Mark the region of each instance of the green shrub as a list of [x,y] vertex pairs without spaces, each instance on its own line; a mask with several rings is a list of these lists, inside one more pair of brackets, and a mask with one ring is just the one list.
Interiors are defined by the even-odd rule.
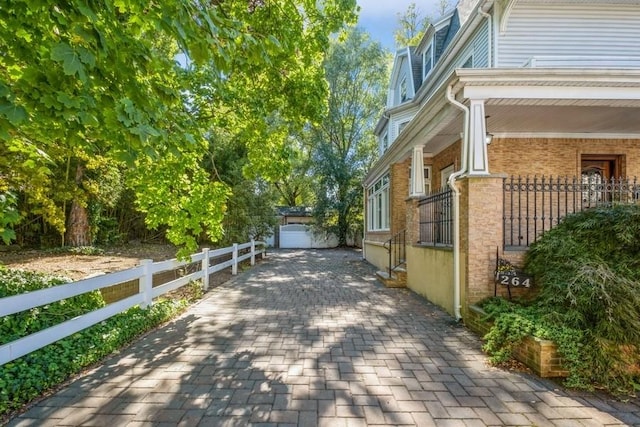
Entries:
[[486,348],[495,362],[509,357],[512,346],[528,334],[556,341],[570,374],[566,384],[580,388],[590,388],[594,383],[611,391],[628,393],[635,390],[638,372],[633,366],[637,362],[640,346],[640,205],[619,205],[608,208],[595,208],[568,216],[555,228],[547,232],[532,245],[525,258],[525,271],[535,277],[538,290],[534,300],[517,304],[498,303],[493,300],[487,301],[485,308],[495,320],[494,326],[487,336]]
[[[148,309],[134,307],[91,327],[6,364],[0,367],[0,417],[4,418],[28,402],[80,372],[86,367],[99,361],[128,343],[143,333],[170,319],[185,309],[187,305],[186,301],[160,300]],[[75,316],[105,306],[100,294],[96,291],[57,303],[4,317],[0,331],[0,342],[5,343],[61,322]],[[55,278],[35,273],[8,270],[0,267],[0,297],[31,291],[64,283],[64,279]]]

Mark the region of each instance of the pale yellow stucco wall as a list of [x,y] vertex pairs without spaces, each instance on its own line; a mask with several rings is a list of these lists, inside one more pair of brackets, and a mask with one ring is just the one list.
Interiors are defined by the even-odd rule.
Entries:
[[382,271],[386,271],[388,267],[388,253],[386,249],[382,245],[382,243],[369,241],[365,240],[363,249],[364,251],[364,256],[367,261],[375,266]]
[[423,296],[428,300],[444,309],[454,316],[453,281],[453,251],[450,249],[444,249],[430,248],[418,246],[407,246],[407,286],[415,292]]

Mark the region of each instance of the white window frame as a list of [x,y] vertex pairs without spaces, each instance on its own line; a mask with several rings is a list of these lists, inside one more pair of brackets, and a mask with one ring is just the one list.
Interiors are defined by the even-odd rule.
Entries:
[[406,126],[409,122],[411,120],[405,120],[405,121],[398,123],[397,128],[397,133],[398,137],[400,135],[402,131]]
[[408,98],[408,91],[407,80],[406,76],[404,76],[399,85],[399,95],[400,103],[404,102],[409,99]]
[[387,173],[379,179],[367,189],[367,231],[388,231],[390,228],[390,177]]
[[455,170],[453,169],[455,168],[454,164],[451,164],[446,167],[440,170],[440,180],[441,188],[445,188],[447,185],[448,178],[453,174]]
[[385,131],[382,135],[380,139],[380,153],[383,154],[386,152],[389,147],[389,132]]
[[[434,67],[434,55],[433,42],[431,42],[426,50],[423,55],[423,80],[425,80],[429,74],[430,74]],[[429,57],[429,61],[427,61],[427,54]],[[429,68],[427,70],[427,64],[429,64]]]
[[465,60],[461,63],[460,68],[465,68],[467,69],[474,68],[474,56],[475,55],[471,54],[469,56],[465,58]]
[[[424,166],[423,170],[423,174],[425,190],[426,195],[430,194],[431,190],[431,180],[432,166]],[[413,195],[413,187],[412,170],[411,166],[409,166],[409,196]]]

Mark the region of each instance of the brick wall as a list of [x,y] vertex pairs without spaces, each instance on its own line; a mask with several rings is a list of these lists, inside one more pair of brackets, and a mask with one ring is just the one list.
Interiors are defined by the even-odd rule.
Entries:
[[622,155],[621,176],[640,176],[640,140],[558,139],[530,138],[515,139],[505,138],[494,138],[488,148],[489,164],[491,173],[505,173],[509,175],[531,175],[576,176],[580,175],[580,162],[582,154],[591,154]]
[[455,172],[460,168],[461,146],[459,141],[444,149],[433,158],[425,160],[425,165],[432,165],[432,189],[438,189],[447,183],[442,183],[440,177],[441,170],[453,164]]
[[[523,139],[495,139],[488,149],[491,173],[504,173],[511,176],[534,177],[569,177],[569,183],[581,174],[581,160],[583,155],[616,155],[619,159],[620,176],[631,177],[640,176],[640,140],[564,139],[525,138]],[[515,211],[507,214],[506,235],[507,245],[519,246],[532,243],[545,231],[555,226],[561,218],[570,213],[581,210],[582,200],[581,193],[570,193],[549,191],[542,193],[537,193],[535,199],[532,192],[527,199],[526,194],[514,194],[514,200],[506,199],[504,203]]]
[[[531,337],[527,337],[513,349],[513,357],[530,368],[541,377],[545,378],[554,377],[567,377],[568,371],[563,368],[563,359],[559,356],[556,345],[551,341]],[[488,332],[492,324],[482,319],[487,315],[483,310],[478,307],[472,307],[468,312],[464,319],[465,325],[470,329],[482,337]]]
[[390,180],[390,215],[391,235],[395,234],[402,230],[407,228],[406,207],[406,200],[409,196],[410,169],[411,163],[411,157],[401,162],[391,165]]
[[419,226],[420,217],[419,212],[418,203],[418,199],[411,198],[406,200],[405,204],[406,214],[407,235],[406,236],[407,244],[414,244],[418,242],[420,237]]
[[502,228],[502,176],[491,176],[490,177],[464,178],[459,181],[461,192],[460,203],[461,207],[460,218],[461,248],[461,256],[467,259],[465,263],[466,269],[464,276],[466,301],[463,301],[463,306],[474,303],[494,294],[494,277],[496,248],[501,252],[503,237]]

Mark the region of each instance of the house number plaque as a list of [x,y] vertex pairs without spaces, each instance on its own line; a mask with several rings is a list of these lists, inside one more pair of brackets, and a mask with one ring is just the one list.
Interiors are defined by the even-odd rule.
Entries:
[[533,282],[532,277],[520,272],[515,272],[503,273],[499,272],[496,274],[496,278],[499,284],[506,286],[519,287],[523,287],[528,288],[532,286]]

